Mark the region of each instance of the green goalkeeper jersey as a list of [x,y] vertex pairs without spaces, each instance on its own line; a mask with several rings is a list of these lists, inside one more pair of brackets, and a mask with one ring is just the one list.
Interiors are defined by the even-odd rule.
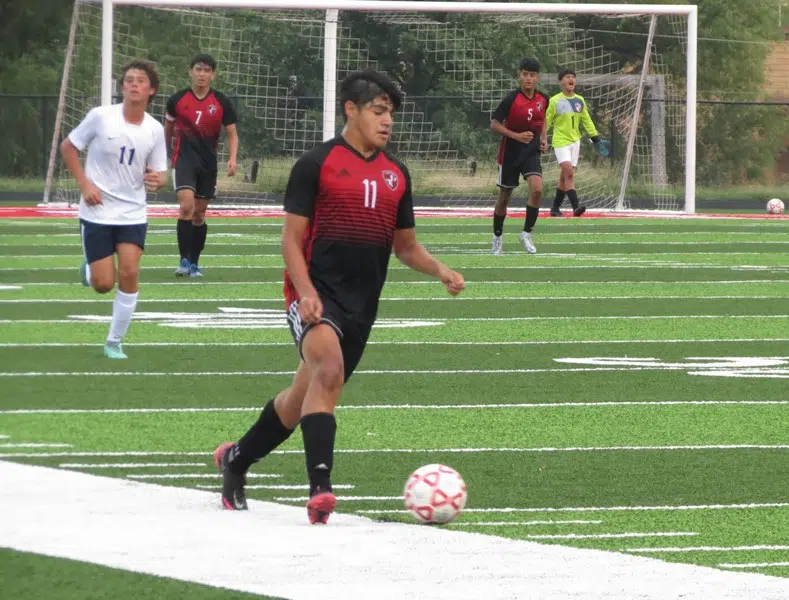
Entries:
[[552,125],[554,129],[552,141],[553,148],[561,148],[569,145],[581,139],[580,128],[581,124],[590,138],[595,138],[599,135],[589,114],[586,103],[583,97],[577,94],[567,96],[561,92],[550,98],[545,118],[545,124],[546,132]]

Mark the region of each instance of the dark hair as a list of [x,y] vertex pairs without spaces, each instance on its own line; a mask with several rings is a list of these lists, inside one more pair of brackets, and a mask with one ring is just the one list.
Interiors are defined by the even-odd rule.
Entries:
[[[342,108],[349,101],[360,107],[382,96],[387,95],[396,111],[402,103],[403,94],[393,80],[381,73],[371,70],[350,73],[340,84],[340,103]],[[343,116],[347,119],[343,108]]]
[[558,75],[558,79],[560,82],[563,78],[563,77],[567,75],[571,75],[576,76],[576,73],[574,69],[570,68],[565,68],[560,71]]
[[152,61],[141,59],[134,59],[122,68],[122,80],[124,79],[128,71],[134,69],[144,71],[147,75],[151,86],[154,90],[154,94],[150,96],[149,101],[154,98],[160,87],[160,77],[155,65]]
[[532,57],[525,57],[521,59],[519,66],[519,71],[535,72],[540,73],[540,63],[536,58]]
[[189,66],[191,70],[195,65],[202,63],[210,67],[212,71],[216,71],[216,61],[210,54],[196,54],[191,60]]

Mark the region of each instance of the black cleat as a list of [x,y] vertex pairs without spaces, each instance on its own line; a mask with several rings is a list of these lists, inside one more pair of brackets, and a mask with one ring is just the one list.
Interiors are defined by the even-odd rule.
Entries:
[[573,214],[576,217],[581,217],[586,211],[587,210],[585,206],[579,206],[578,208],[574,209]]
[[235,444],[231,442],[226,442],[218,446],[214,453],[214,463],[223,475],[222,496],[222,501],[223,507],[227,510],[248,510],[247,500],[245,494],[246,476],[232,473],[227,467],[229,454]]

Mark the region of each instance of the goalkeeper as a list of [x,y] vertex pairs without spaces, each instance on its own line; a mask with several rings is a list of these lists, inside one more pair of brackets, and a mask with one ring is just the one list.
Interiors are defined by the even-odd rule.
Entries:
[[583,97],[575,93],[576,73],[571,69],[564,69],[558,74],[562,91],[550,98],[545,119],[545,126],[542,133],[542,141],[547,143],[547,132],[550,127],[554,128],[552,142],[555,154],[561,169],[555,198],[550,214],[555,217],[561,216],[560,208],[566,194],[571,203],[574,216],[579,217],[586,211],[586,207],[579,204],[577,193],[574,186],[574,171],[577,166],[580,152],[581,124],[602,156],[606,156],[608,152],[608,143],[601,139],[589,114],[586,103]]

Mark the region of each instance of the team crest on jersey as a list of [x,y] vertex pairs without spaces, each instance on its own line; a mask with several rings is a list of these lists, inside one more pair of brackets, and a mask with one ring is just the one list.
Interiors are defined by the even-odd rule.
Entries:
[[214,116],[217,112],[217,106],[213,104],[210,104],[207,109],[209,115]]
[[543,108],[543,103],[538,101],[537,106],[538,111],[541,111]]
[[382,172],[383,179],[387,186],[393,191],[397,190],[399,183],[399,178],[397,174],[389,170],[387,170]]

